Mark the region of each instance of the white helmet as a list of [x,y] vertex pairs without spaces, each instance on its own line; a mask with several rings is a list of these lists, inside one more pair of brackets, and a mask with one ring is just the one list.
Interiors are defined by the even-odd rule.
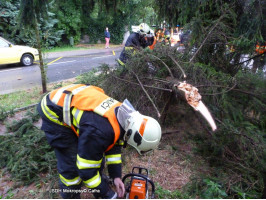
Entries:
[[141,23],[139,26],[139,33],[142,35],[150,34],[150,30],[151,30],[149,26],[145,23]]
[[148,37],[154,37],[155,35],[153,30],[151,28],[149,34],[145,35]]
[[141,155],[149,151],[156,149],[159,144],[161,137],[161,128],[158,122],[154,119],[150,117],[141,114],[133,108],[133,106],[126,100],[125,100],[118,110],[118,120],[125,131],[124,139],[127,143],[135,148],[138,152]]

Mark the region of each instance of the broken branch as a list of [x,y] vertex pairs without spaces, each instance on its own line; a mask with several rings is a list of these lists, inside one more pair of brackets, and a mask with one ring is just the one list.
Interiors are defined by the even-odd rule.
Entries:
[[147,97],[151,102],[153,106],[157,112],[158,118],[162,117],[161,116],[161,115],[158,109],[151,98],[148,93],[145,89],[143,85],[139,79],[137,75],[137,74],[132,71],[131,71],[135,76],[139,83],[142,89],[146,95]]

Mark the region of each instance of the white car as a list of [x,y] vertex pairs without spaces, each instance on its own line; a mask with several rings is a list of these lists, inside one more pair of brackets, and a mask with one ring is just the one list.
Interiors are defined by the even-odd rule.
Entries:
[[33,62],[39,60],[39,54],[37,49],[26,46],[15,45],[1,37],[0,38],[0,65],[7,64],[21,63],[21,64],[25,66],[29,66],[33,64]]

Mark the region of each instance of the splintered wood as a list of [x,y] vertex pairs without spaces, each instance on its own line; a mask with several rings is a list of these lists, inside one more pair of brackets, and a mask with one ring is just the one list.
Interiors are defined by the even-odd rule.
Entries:
[[173,85],[176,87],[180,90],[184,92],[184,95],[188,103],[189,104],[194,108],[196,109],[198,107],[199,103],[201,100],[201,95],[199,93],[197,88],[192,86],[192,85],[185,82],[182,82],[178,84]]
[[201,114],[207,121],[211,127],[214,132],[217,128],[217,127],[213,118],[211,115],[211,114],[208,109],[201,100],[201,96],[199,93],[197,88],[192,86],[192,85],[185,82],[185,81],[174,85],[174,87],[175,87],[179,88],[177,89],[183,92],[184,96],[187,101],[187,103],[195,109],[195,110],[200,112]]

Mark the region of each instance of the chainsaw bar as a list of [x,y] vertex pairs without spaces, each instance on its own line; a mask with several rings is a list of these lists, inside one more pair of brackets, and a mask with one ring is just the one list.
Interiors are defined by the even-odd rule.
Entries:
[[198,91],[198,89],[190,84],[189,84],[184,81],[174,85],[177,89],[183,92],[184,97],[189,105],[195,109],[193,110],[199,111],[203,117],[204,117],[211,127],[214,132],[217,128],[215,122],[208,109],[201,100],[201,96]]

